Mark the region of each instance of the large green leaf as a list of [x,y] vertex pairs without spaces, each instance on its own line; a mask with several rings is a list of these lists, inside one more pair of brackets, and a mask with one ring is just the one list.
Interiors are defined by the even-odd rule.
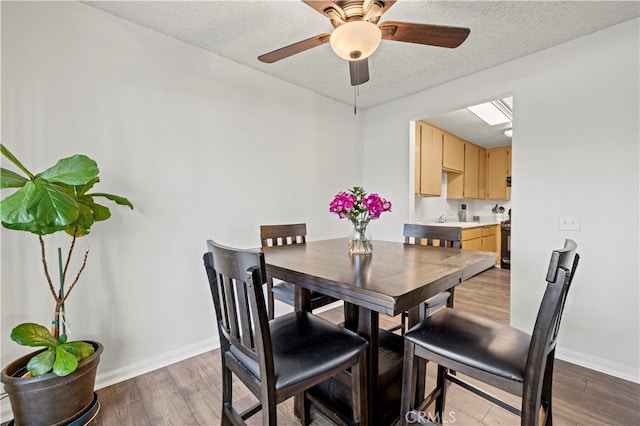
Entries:
[[38,176],[50,182],[56,182],[71,185],[84,185],[97,177],[99,172],[98,166],[95,161],[83,155],[74,155],[74,156],[66,158],[60,160],[52,167],[39,174]]
[[77,220],[70,226],[66,230],[69,235],[74,235],[74,231],[77,237],[81,237],[89,234],[90,229],[95,221],[94,214],[92,210],[91,206],[79,199],[79,214]]
[[95,203],[91,203],[91,207],[95,221],[102,221],[106,220],[111,217],[111,213],[109,209],[105,206]]
[[79,341],[75,341],[73,342],[65,343],[61,345],[67,352],[74,355],[78,361],[80,361],[91,356],[94,352],[94,347],[90,343]]
[[11,224],[3,222],[2,225],[8,229],[21,231],[25,231],[40,235],[46,235],[61,231],[61,230],[65,228],[59,226],[45,227],[37,225],[35,222],[22,223],[18,224]]
[[33,357],[29,361],[27,365],[27,370],[34,376],[40,376],[47,373],[52,370],[56,356],[56,352],[55,349],[48,349]]
[[58,346],[58,342],[46,327],[33,323],[23,323],[13,328],[11,335],[11,339],[17,343],[26,346],[44,346],[50,348],[54,348]]
[[35,183],[31,181],[27,181],[23,187],[14,193],[6,197],[1,203],[0,216],[3,223],[12,224],[23,224],[33,221],[33,217],[28,210],[28,206],[31,200],[32,195],[36,189]]
[[1,144],[0,145],[0,152],[15,165],[27,175],[30,179],[34,177],[32,173],[27,169],[22,164],[8,149],[5,145]]
[[33,214],[41,226],[64,226],[74,222],[77,218],[79,214],[78,210],[79,208],[72,189],[66,186],[35,179],[36,191],[33,195],[29,209],[33,209]]
[[0,189],[11,188],[21,188],[28,180],[28,179],[10,170],[4,168],[0,168]]
[[125,205],[130,207],[130,209],[134,209],[134,207],[132,203],[127,199],[123,197],[111,194],[103,193],[92,193],[90,194],[86,194],[95,197],[104,197],[110,200],[115,202],[119,205]]
[[56,347],[56,355],[55,360],[53,364],[53,371],[56,375],[61,376],[65,376],[71,373],[76,370],[78,365],[78,361],[75,355],[65,350],[64,345]]
[[[46,182],[40,179],[28,182],[19,190],[2,200],[0,214],[4,225],[13,229],[22,229],[39,234],[46,234],[60,230],[77,220],[79,213],[79,208],[72,190],[65,186]],[[13,227],[6,225],[14,225]]]

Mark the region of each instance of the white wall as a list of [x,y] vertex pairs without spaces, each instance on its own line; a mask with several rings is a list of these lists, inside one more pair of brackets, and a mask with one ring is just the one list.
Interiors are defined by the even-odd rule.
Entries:
[[[73,339],[96,339],[106,347],[98,372],[98,386],[103,386],[205,350],[217,344],[213,308],[201,259],[207,237],[238,247],[259,247],[259,224],[307,221],[310,240],[346,235],[349,227],[328,212],[328,203],[337,192],[362,182],[360,116],[354,117],[351,106],[340,104],[76,2],[2,2],[2,141],[33,171],[42,171],[61,157],[81,152],[97,160],[103,180],[95,189],[126,196],[135,204],[135,211],[113,205],[111,221],[97,224],[88,238],[80,240],[81,247],[91,246],[87,269],[67,305]],[[54,306],[41,271],[37,236],[2,229],[1,365],[28,351],[9,340],[10,329],[21,321],[50,322]],[[55,266],[54,248],[69,241],[48,237],[49,255]]]
[[[513,181],[511,206],[516,213],[512,228],[512,271],[511,321],[514,326],[530,332],[544,287],[544,278],[551,250],[560,246],[567,237],[577,241],[582,260],[570,292],[556,354],[560,358],[638,382],[640,373],[639,264],[639,167],[639,96],[639,23],[637,19],[597,33],[366,111],[363,115],[364,167],[364,186],[382,191],[393,201],[396,215],[379,220],[376,236],[399,240],[403,220],[411,218],[412,177],[406,173],[410,159],[410,120],[438,114],[512,93],[514,97]],[[581,231],[559,231],[559,215],[576,215],[580,217]],[[407,200],[404,207],[399,200]]]

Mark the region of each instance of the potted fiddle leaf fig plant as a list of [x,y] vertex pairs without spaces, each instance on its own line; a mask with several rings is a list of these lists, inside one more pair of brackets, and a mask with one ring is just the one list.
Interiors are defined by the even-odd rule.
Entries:
[[[12,329],[11,338],[20,345],[44,348],[15,360],[2,370],[0,378],[10,399],[15,424],[66,424],[77,421],[97,410],[99,406],[94,390],[95,374],[103,347],[98,341],[68,342],[64,305],[87,265],[88,249],[83,255],[79,269],[70,281],[69,268],[77,239],[87,235],[95,223],[109,219],[111,215],[109,208],[96,202],[95,198],[103,198],[133,209],[132,203],[124,197],[105,193],[91,191],[99,181],[99,170],[95,161],[85,155],[76,155],[59,160],[56,164],[40,173],[31,173],[4,145],[0,144],[1,154],[24,174],[0,167],[0,189],[17,189],[0,202],[0,215],[3,228],[36,234],[40,244],[41,261],[48,288],[55,302],[55,311],[51,329],[34,323],[23,323]],[[66,233],[70,238],[69,248],[63,260],[62,250],[58,247],[58,286],[54,285],[46,255],[44,235]]]

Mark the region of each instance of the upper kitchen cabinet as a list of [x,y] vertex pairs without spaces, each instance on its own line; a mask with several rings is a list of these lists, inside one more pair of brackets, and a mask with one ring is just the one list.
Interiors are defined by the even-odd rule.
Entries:
[[448,199],[475,199],[508,200],[510,196],[510,189],[507,185],[507,176],[511,176],[511,147],[506,147],[486,149],[423,121],[415,121],[415,196],[442,196],[442,173],[447,173],[447,186],[446,191]]
[[486,199],[487,189],[487,168],[486,164],[487,156],[487,150],[483,148],[480,148],[479,156],[478,175],[478,199]]
[[442,169],[443,147],[443,131],[424,122],[420,121],[416,121],[415,138],[415,194],[423,196],[440,196],[442,191]]
[[510,200],[510,186],[507,185],[507,177],[511,177],[511,147],[502,147],[487,150],[486,165],[487,170],[486,189],[486,199],[495,200]]
[[446,172],[456,172],[460,173],[464,172],[465,160],[465,141],[462,139],[452,134],[444,132],[442,155],[442,169]]
[[467,142],[464,145],[464,183],[463,194],[464,198],[472,198],[476,199],[479,198],[479,169],[480,147],[476,145]]

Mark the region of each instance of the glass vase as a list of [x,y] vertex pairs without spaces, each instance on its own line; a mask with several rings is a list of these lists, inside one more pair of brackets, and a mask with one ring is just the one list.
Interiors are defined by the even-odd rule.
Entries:
[[372,254],[372,241],[371,232],[368,221],[357,221],[351,223],[353,224],[349,242],[349,254],[362,255]]

